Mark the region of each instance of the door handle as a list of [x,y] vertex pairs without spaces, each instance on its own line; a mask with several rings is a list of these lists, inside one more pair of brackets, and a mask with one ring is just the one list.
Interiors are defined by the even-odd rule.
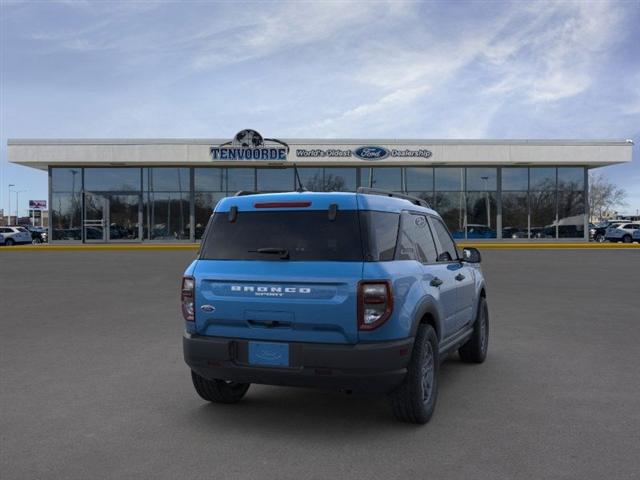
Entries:
[[456,274],[455,280],[457,281],[461,281],[465,279],[466,277],[462,274],[458,274],[457,276]]
[[430,286],[437,287],[438,287],[443,284],[443,281],[437,277],[434,277],[430,282]]

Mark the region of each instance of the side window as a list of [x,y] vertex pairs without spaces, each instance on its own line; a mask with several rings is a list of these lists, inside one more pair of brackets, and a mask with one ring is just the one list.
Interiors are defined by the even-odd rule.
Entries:
[[407,212],[403,212],[401,219],[401,226],[396,257],[399,260],[416,260],[422,263],[436,262],[436,249],[426,217],[422,215],[411,214]]
[[432,217],[430,220],[432,225],[434,234],[437,238],[440,244],[440,248],[438,252],[438,257],[439,261],[450,261],[457,260],[458,257],[455,245],[448,231],[441,220]]

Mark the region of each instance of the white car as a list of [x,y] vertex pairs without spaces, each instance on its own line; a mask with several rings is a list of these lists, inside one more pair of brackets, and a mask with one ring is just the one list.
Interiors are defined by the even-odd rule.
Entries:
[[631,223],[624,223],[614,227],[610,227],[606,229],[605,239],[609,241],[621,241],[625,243],[631,243],[633,238],[634,233],[640,229],[640,223]]
[[8,227],[0,227],[0,233],[4,238],[4,243],[6,246],[10,246],[18,244],[29,244],[33,241],[31,235],[24,227],[14,227],[10,226]]

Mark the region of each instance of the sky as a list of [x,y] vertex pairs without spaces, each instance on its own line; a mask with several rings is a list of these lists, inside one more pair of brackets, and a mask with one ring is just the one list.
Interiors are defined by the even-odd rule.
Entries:
[[239,130],[251,127],[272,138],[317,137],[495,139],[635,139],[633,163],[602,169],[609,179],[629,192],[623,212],[635,213],[640,201],[640,0],[596,1],[437,2],[397,1],[240,2],[186,1],[26,1],[0,0],[0,207],[8,209],[8,183],[20,192],[20,213],[26,213],[27,199],[47,199],[47,173],[7,163],[7,138],[196,138],[231,137]]

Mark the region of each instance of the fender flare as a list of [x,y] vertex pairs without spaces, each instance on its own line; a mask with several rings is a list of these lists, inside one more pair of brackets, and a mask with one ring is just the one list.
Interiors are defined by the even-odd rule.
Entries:
[[417,308],[410,333],[412,337],[416,336],[418,328],[421,323],[421,321],[428,313],[433,319],[434,327],[439,341],[442,341],[442,333],[443,329],[442,322],[440,315],[436,306],[436,301],[429,297]]

